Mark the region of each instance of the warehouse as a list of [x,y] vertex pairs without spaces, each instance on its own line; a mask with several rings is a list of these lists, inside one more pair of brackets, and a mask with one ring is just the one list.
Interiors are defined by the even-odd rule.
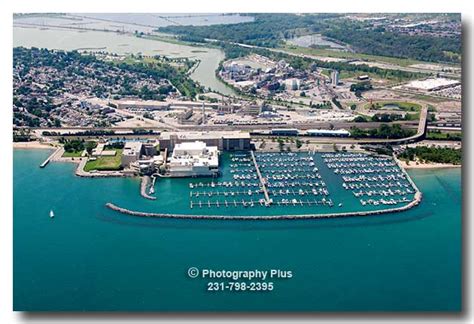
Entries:
[[408,83],[404,86],[406,88],[424,91],[435,91],[452,87],[460,85],[460,81],[444,78],[429,78],[431,79],[419,80],[415,80]]

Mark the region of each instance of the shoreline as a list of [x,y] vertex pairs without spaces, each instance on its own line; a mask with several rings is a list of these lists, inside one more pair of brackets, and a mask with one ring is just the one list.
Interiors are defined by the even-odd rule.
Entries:
[[54,149],[57,147],[52,145],[36,141],[32,141],[30,142],[13,142],[13,149]]

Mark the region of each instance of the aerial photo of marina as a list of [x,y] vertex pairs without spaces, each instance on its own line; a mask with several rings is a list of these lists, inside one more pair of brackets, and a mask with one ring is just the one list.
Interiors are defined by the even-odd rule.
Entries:
[[[13,16],[14,282],[14,309],[26,311],[461,311],[461,277],[462,51],[460,14],[368,14],[354,13],[282,14],[45,13],[21,13]],[[292,273],[291,279],[275,278],[271,291],[234,291],[223,283],[219,291],[208,291],[205,280],[196,279],[186,271],[193,269],[284,269]]]

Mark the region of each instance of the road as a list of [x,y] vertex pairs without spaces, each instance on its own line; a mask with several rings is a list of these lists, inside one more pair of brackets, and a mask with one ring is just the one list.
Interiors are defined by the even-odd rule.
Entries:
[[[427,127],[428,111],[428,107],[426,106],[422,108],[420,114],[420,118],[419,122],[417,126],[417,133],[412,136],[406,138],[396,139],[387,139],[365,138],[361,139],[347,138],[338,138],[330,137],[332,138],[322,137],[305,137],[305,140],[308,140],[310,144],[387,144],[396,145],[412,143],[419,141],[424,139],[426,132]],[[256,139],[270,139],[276,136],[264,135],[253,135],[252,137]]]

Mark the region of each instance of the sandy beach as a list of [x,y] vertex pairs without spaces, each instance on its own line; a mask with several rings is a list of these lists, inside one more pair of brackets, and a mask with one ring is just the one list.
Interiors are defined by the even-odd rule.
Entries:
[[13,142],[13,148],[16,149],[54,149],[55,147],[49,144],[43,143],[36,141],[32,141],[30,142]]
[[399,161],[403,168],[408,169],[429,169],[450,168],[459,168],[462,166],[460,165],[447,164],[439,163],[419,163],[417,164],[416,162],[412,161],[408,164],[404,161],[400,160]]

